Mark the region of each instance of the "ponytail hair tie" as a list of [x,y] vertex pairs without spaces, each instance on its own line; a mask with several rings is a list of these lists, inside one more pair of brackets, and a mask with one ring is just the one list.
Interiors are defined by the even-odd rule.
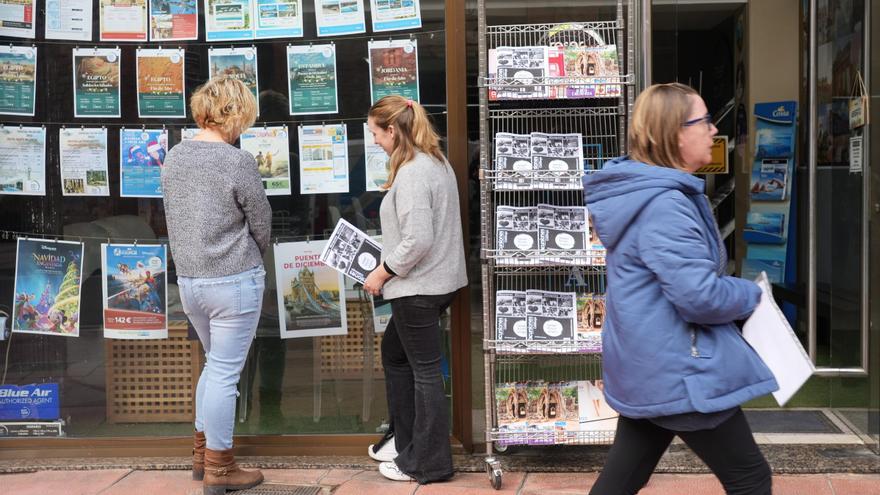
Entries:
[[413,106],[413,100],[408,98],[406,104],[408,108],[412,108]]

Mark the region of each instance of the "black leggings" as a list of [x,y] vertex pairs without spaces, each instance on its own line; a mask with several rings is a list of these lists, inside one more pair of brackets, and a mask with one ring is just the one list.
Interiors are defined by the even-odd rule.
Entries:
[[661,428],[648,420],[619,417],[615,440],[600,475],[590,491],[590,495],[635,495],[647,482],[661,457],[676,434],[702,459],[719,479],[728,495],[771,495],[771,470],[755,442],[742,410],[738,410],[735,415],[714,429],[688,432],[675,432]]

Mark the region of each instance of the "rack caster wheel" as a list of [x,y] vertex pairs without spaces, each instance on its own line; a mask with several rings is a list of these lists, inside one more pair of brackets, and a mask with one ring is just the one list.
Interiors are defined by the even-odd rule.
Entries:
[[493,457],[486,458],[486,471],[491,485],[493,489],[500,490],[502,483],[502,479],[503,473],[499,462]]
[[494,450],[499,453],[503,453],[507,451],[508,449],[508,445],[501,444],[497,443],[494,443],[493,446]]

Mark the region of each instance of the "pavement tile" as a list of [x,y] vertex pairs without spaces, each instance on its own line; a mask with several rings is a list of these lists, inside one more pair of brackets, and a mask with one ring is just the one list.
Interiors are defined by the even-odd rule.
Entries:
[[417,495],[482,495],[505,494],[517,494],[523,482],[524,473],[504,473],[502,477],[502,486],[500,490],[493,490],[487,474],[483,473],[458,473],[448,481],[423,485],[417,490]]
[[880,475],[828,475],[827,477],[831,484],[835,495],[880,495]]
[[835,495],[825,475],[818,474],[816,475],[796,475],[774,476],[773,481],[773,495],[802,495],[806,494],[813,495]]
[[412,495],[420,485],[414,482],[398,482],[388,480],[375,471],[375,475],[379,476],[381,480],[376,479],[375,481],[363,478],[359,475],[339,486],[333,493],[333,495],[369,495],[373,494],[382,495]]
[[266,482],[276,484],[288,484],[292,485],[301,484],[317,484],[321,478],[325,476],[330,471],[326,469],[263,469],[262,472]]
[[521,490],[519,495],[543,495],[547,494],[562,495],[584,495],[589,489],[598,477],[598,473],[529,473]]
[[672,474],[654,474],[650,479],[648,483],[639,493],[639,495],[680,495],[686,493],[705,495],[724,495],[724,491],[721,485],[717,480],[714,475],[694,475]]
[[0,485],[4,494],[29,495],[63,494],[68,495],[96,495],[131,472],[127,469],[118,469],[116,470],[81,471],[42,471],[33,473],[11,474],[0,475]]
[[365,470],[359,469],[330,469],[319,481],[320,484],[333,486],[341,484],[353,478]]
[[191,471],[178,471],[134,471],[103,491],[99,491],[100,495],[123,495],[146,494],[181,495],[188,495],[201,492],[202,483],[198,481],[193,481]]

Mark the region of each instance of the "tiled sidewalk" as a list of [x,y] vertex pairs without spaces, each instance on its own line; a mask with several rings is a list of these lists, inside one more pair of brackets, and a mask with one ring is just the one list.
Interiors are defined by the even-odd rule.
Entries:
[[[522,495],[585,495],[596,477],[596,473],[504,473],[502,490],[492,490],[484,473],[459,473],[449,482],[420,486],[416,484],[386,481],[377,471],[354,469],[263,469],[267,484],[280,485],[303,485],[322,486],[324,494],[345,495],[480,495],[499,494]],[[113,469],[86,471],[45,471],[0,475],[0,485],[2,494],[32,495],[198,495],[202,493],[200,483],[192,481],[188,471],[175,470],[155,471]],[[812,475],[774,475],[774,495],[880,495],[880,475],[816,474]],[[655,474],[640,495],[723,495],[723,490],[713,476],[701,474]]]

